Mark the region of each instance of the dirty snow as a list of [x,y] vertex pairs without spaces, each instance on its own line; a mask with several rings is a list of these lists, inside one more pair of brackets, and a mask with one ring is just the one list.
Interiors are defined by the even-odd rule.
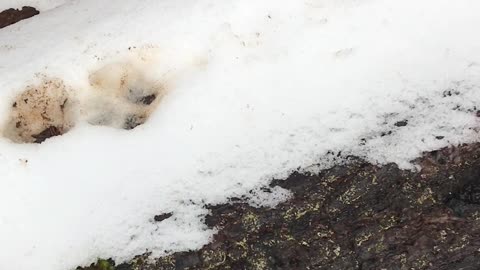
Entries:
[[[40,144],[18,144],[4,137],[0,141],[0,269],[36,270],[65,270],[88,264],[100,257],[122,261],[149,250],[157,256],[168,252],[198,248],[207,243],[215,231],[207,229],[203,222],[205,204],[225,202],[229,197],[247,196],[255,204],[271,206],[290,195],[286,190],[276,190],[271,194],[248,195],[249,190],[257,190],[274,177],[284,177],[295,168],[325,168],[334,164],[329,156],[355,154],[377,163],[395,162],[403,168],[414,168],[410,161],[426,151],[460,143],[478,141],[478,119],[475,115],[480,101],[480,37],[478,33],[480,2],[473,0],[366,0],[312,0],[304,1],[204,0],[42,1],[14,1],[36,4],[47,12],[0,30],[0,123],[8,123],[13,101],[29,86],[41,84],[45,78],[61,79],[70,90],[72,110],[76,110],[74,126],[61,136],[51,138]],[[113,125],[92,124],[91,115],[102,115],[109,119],[122,119],[132,105],[124,105],[120,92],[104,93],[91,82],[91,75],[109,65],[123,67],[137,62],[134,73],[166,88],[166,93],[144,124],[128,131]],[[173,217],[159,223],[152,222],[155,215],[172,211]],[[15,2],[2,0],[2,7]]]

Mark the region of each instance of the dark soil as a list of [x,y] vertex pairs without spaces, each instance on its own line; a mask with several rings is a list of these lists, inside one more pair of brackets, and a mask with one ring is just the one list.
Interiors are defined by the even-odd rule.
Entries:
[[150,94],[152,95],[148,95],[140,98],[139,101],[141,103],[145,105],[151,105],[152,102],[156,99],[156,95],[154,94]]
[[35,140],[34,143],[41,143],[45,141],[47,139],[55,136],[59,136],[63,134],[63,132],[58,128],[54,126],[51,126],[44,130],[40,133],[32,136]]
[[154,221],[156,222],[160,222],[169,218],[174,215],[172,214],[174,213],[163,213],[165,214],[155,215],[154,217]]
[[135,128],[140,125],[144,124],[146,120],[146,117],[141,115],[138,115],[132,114],[127,116],[123,125],[123,128],[127,130],[131,130]]
[[158,259],[153,263],[146,262],[147,255],[140,256],[128,263],[115,266],[114,262],[102,260],[92,266],[78,269],[93,270],[105,269],[138,270],[184,269],[368,269],[427,269],[452,270],[457,269],[472,270],[480,268],[480,144],[473,144],[427,153],[416,162],[422,166],[422,170],[418,172],[405,171],[392,164],[379,167],[357,159],[350,160],[348,165],[334,167],[317,175],[294,173],[286,180],[272,182],[272,186],[279,185],[292,191],[294,195],[292,199],[279,205],[276,209],[254,208],[243,202],[210,206],[211,213],[206,220],[207,226],[216,227],[220,230],[211,243],[196,251],[177,253]]
[[0,12],[0,29],[5,27],[16,23],[20,21],[34,16],[39,14],[39,11],[32,7],[27,6],[23,6],[21,10],[11,8]]

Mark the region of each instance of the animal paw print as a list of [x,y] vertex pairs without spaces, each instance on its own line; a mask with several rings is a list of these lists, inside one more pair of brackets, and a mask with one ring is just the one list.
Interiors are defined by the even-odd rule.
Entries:
[[129,130],[145,123],[166,93],[164,86],[159,82],[147,77],[141,68],[130,62],[125,63],[116,63],[105,66],[91,74],[89,80],[94,92],[86,108],[88,122],[93,125],[102,125]]
[[40,84],[29,86],[13,100],[9,117],[2,130],[3,136],[16,143],[41,143],[52,137],[62,135],[72,129],[77,121],[85,120],[92,125],[97,125],[129,130],[145,123],[163,98],[166,92],[165,88],[161,80],[153,78],[147,74],[146,70],[152,67],[139,60],[132,60],[108,64],[91,73],[89,78],[90,89],[84,89],[86,94],[82,100],[78,98],[79,90],[68,88],[61,79],[44,77]]
[[21,143],[40,143],[51,137],[61,135],[69,131],[74,126],[72,104],[70,97],[70,91],[60,79],[45,79],[38,85],[29,86],[20,94],[16,97],[12,104],[9,119],[4,128],[3,133],[4,136],[14,142]]

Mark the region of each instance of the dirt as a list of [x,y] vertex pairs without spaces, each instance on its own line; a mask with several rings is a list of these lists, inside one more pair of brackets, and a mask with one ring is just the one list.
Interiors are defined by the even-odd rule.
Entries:
[[238,199],[236,203],[209,206],[211,213],[206,219],[206,225],[220,229],[212,242],[197,251],[175,253],[151,262],[146,261],[148,254],[141,255],[129,262],[115,266],[115,262],[102,260],[103,266],[98,263],[82,269],[87,270],[113,269],[122,270],[199,269],[413,269],[472,269],[480,269],[480,144],[470,144],[427,153],[416,162],[422,166],[422,170],[417,172],[401,170],[393,163],[380,167],[352,157],[347,165],[336,166],[317,175],[294,173],[285,180],[273,180],[271,187],[276,185],[292,190],[294,197],[273,209],[252,207]]
[[63,134],[63,133],[60,128],[54,126],[50,126],[38,134],[31,136],[35,139],[34,143],[41,143],[43,142],[47,139],[55,136],[59,136]]
[[150,94],[152,95],[149,95],[142,97],[138,100],[138,102],[144,104],[144,105],[148,105],[152,104],[152,102],[156,99],[156,95],[154,94]]
[[39,14],[40,12],[33,7],[27,6],[25,6],[21,8],[23,9],[15,9],[11,8],[0,12],[0,29],[5,27],[16,23],[22,20],[27,19]]
[[169,218],[173,216],[173,213],[169,212],[171,213],[165,213],[157,215],[154,216],[154,221],[156,222],[160,222]]

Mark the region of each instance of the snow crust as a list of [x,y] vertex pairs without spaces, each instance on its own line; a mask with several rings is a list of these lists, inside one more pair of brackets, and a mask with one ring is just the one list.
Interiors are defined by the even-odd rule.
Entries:
[[[75,124],[66,134],[49,139],[41,144],[17,144],[5,138],[0,141],[0,269],[36,270],[62,270],[90,264],[99,257],[122,261],[149,250],[156,256],[175,251],[200,248],[216,232],[204,226],[205,204],[224,203],[230,197],[248,196],[248,190],[258,190],[274,177],[284,177],[297,168],[327,168],[335,163],[331,157],[341,151],[343,156],[356,155],[380,164],[394,162],[403,168],[414,168],[411,161],[425,151],[461,143],[478,141],[478,119],[475,115],[480,101],[480,37],[478,33],[480,2],[473,0],[383,0],[233,1],[196,0],[50,1],[4,1],[0,7],[15,2],[38,4],[49,11],[0,30],[0,123],[7,123],[13,100],[28,86],[41,82],[45,77],[61,79],[71,90],[77,114]],[[88,124],[89,110],[101,110],[89,80],[91,74],[112,63],[120,65],[139,62],[136,71],[166,86],[168,92],[145,123],[132,130]],[[274,189],[273,196],[262,194],[250,196],[254,205],[273,206],[290,195],[287,191]],[[173,217],[159,223],[152,221],[155,215],[172,211]]]

